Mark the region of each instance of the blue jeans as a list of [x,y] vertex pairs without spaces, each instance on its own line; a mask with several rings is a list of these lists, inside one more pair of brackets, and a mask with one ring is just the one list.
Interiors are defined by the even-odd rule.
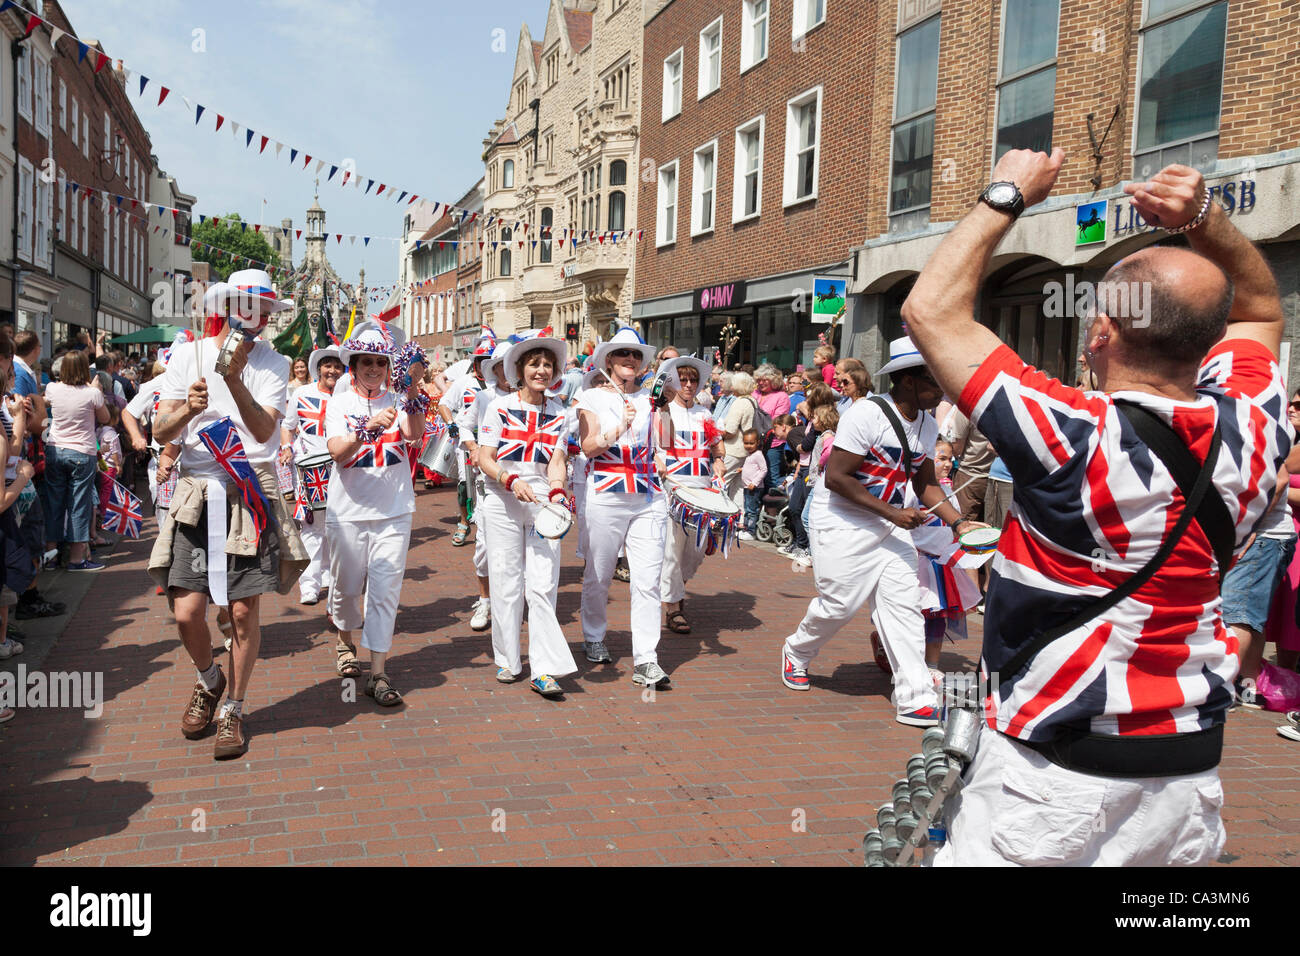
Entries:
[[1222,588],[1222,620],[1225,625],[1240,625],[1260,634],[1265,630],[1273,595],[1287,564],[1283,563],[1288,542],[1278,539],[1257,536],[1255,540],[1224,577]]
[[761,487],[754,489],[745,488],[744,493],[745,508],[744,521],[745,530],[752,532],[755,530],[764,492]]
[[805,480],[807,469],[802,467],[797,469],[788,502],[788,516],[794,539],[794,546],[808,551],[809,543],[806,527],[802,519],[805,504],[808,497],[809,488]]
[[768,468],[768,488],[774,492],[781,486],[783,448],[770,448],[765,452]]
[[56,542],[84,543],[89,542],[95,495],[96,460],[94,456],[47,444],[45,476],[50,507],[45,516],[47,541]]

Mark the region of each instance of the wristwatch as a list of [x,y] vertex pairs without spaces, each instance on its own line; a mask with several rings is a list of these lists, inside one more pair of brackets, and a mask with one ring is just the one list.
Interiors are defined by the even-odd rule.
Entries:
[[981,194],[979,198],[991,208],[1011,214],[1013,221],[1024,211],[1025,205],[1023,196],[1015,183],[1004,181],[990,183]]

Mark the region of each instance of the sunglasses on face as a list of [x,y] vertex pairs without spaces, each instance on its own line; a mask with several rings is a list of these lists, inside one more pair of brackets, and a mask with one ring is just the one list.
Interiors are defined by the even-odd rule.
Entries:
[[640,354],[638,351],[629,349],[617,349],[612,351],[611,357],[616,358],[639,358]]
[[1290,409],[1300,411],[1300,400],[1294,400],[1289,403]]
[[373,357],[362,357],[357,359],[359,367],[387,367],[389,361],[385,358]]

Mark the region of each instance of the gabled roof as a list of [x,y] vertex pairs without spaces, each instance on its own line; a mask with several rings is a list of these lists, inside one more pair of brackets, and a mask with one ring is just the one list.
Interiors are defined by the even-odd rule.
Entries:
[[518,133],[513,122],[506,126],[504,130],[499,135],[492,143],[493,147],[513,144],[519,141]]
[[532,44],[532,48],[534,67],[540,70],[542,43],[534,41]]
[[590,44],[592,33],[592,13],[565,8],[564,13],[565,25],[568,33],[570,46],[573,51],[578,52]]

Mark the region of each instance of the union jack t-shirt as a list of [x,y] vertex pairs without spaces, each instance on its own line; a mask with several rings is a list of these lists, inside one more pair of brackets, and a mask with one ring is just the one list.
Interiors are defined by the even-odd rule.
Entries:
[[655,466],[649,430],[652,412],[648,390],[643,389],[626,396],[609,389],[590,389],[584,392],[579,407],[596,415],[600,430],[609,431],[621,425],[625,400],[633,405],[635,413],[632,427],[621,434],[618,442],[590,460],[589,491],[594,493],[654,495],[662,492]]
[[709,487],[712,480],[712,457],[714,446],[722,437],[708,409],[697,404],[687,408],[673,401],[667,407],[672,418],[673,434],[670,447],[663,448],[666,481],[671,485],[679,484],[690,487]]
[[[557,400],[545,398],[542,406],[526,404],[517,392],[494,399],[487,407],[478,428],[478,441],[482,447],[496,450],[496,460],[508,472],[518,474],[544,494],[549,487],[546,470],[555,454],[566,450],[566,416],[563,408]],[[491,482],[488,486],[498,491],[505,491],[499,484]]]
[[[1004,345],[987,358],[961,394],[959,407],[991,441],[1014,478],[1013,500],[992,567],[984,623],[983,669],[998,676],[985,702],[988,725],[1010,736],[1033,741],[1050,740],[1061,725],[1113,735],[1189,733],[1224,722],[1238,665],[1238,643],[1221,621],[1218,569],[1208,537],[1194,520],[1171,557],[1146,585],[1102,615],[1048,645],[1018,675],[999,672],[1035,630],[1051,629],[1126,580],[1151,558],[1179,517],[1185,501],[1163,463],[1146,448],[1106,394],[1072,389],[1028,366]],[[1185,442],[1198,462],[1206,457],[1216,420],[1221,424],[1222,445],[1213,481],[1235,522],[1238,553],[1268,505],[1292,437],[1285,418],[1286,392],[1274,355],[1259,343],[1231,339],[1213,348],[1202,367],[1196,402],[1186,403],[1138,392],[1115,394],[1159,414]]]
[[[400,431],[401,413],[391,427],[372,442],[365,442],[344,461],[335,463],[330,480],[328,500],[328,520],[358,521],[391,518],[414,512],[414,491],[405,440]],[[331,397],[326,412],[326,438],[355,438],[355,423],[358,418],[367,419],[395,405],[391,390],[369,402],[354,391]]]
[[297,457],[326,452],[325,418],[327,406],[331,396],[320,388],[318,383],[311,383],[297,388],[290,397],[284,427],[291,433],[295,433],[294,450]]

